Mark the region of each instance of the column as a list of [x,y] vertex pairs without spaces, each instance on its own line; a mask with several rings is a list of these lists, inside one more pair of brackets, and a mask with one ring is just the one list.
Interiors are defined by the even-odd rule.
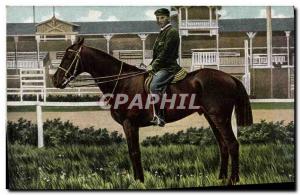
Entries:
[[40,68],[40,62],[39,64],[40,54],[40,50],[39,45],[40,47],[40,35],[36,35],[35,37],[37,42],[37,60],[38,68]]
[[178,26],[179,24],[178,28],[180,31],[182,24],[182,13],[181,9],[183,8],[179,7],[178,10]]
[[189,8],[185,7],[185,15],[186,25],[186,29],[188,26],[188,9]]
[[290,36],[290,31],[285,31],[286,35],[287,43],[287,65],[290,66],[290,48],[289,44]]
[[212,25],[212,7],[210,6],[208,6],[209,10],[209,24],[211,28]]
[[181,65],[182,59],[181,60],[182,52],[182,48],[181,50],[182,46],[182,37],[181,33],[182,21],[182,7],[179,7],[178,20],[179,20],[178,22],[179,26],[178,28],[180,41],[178,54],[179,56],[179,65]]
[[220,70],[220,58],[219,55],[220,57],[219,52],[219,35],[217,31],[216,38],[216,45],[217,59],[217,69]]
[[271,6],[267,6],[266,8],[267,24],[267,45],[268,65],[270,68],[273,67],[272,62],[272,29],[271,12]]
[[18,67],[17,55],[18,49],[17,50],[18,46],[17,48],[18,44],[18,36],[14,36],[15,50],[15,66],[16,70]]
[[215,10],[216,20],[216,26],[218,27],[219,13],[218,13],[219,11],[216,6]]
[[[217,61],[218,64],[217,65],[218,71],[220,69],[220,65],[219,50],[219,33],[218,29],[219,28],[215,29],[216,33],[216,48],[218,60]],[[216,16],[216,24],[218,28],[218,22],[217,24],[218,18],[218,13],[217,8],[215,12]]]
[[268,65],[270,68],[270,98],[273,98],[273,72],[272,55],[272,27],[271,10],[271,6],[267,6],[266,8],[267,24],[267,57]]
[[[253,68],[253,40],[256,34],[256,32],[248,32],[245,34],[247,34],[250,40],[249,39],[250,43],[250,54],[249,56],[250,58],[249,63],[250,61],[249,67]],[[255,87],[256,89],[255,82],[255,72],[253,69],[252,74],[251,76],[253,81],[254,81],[252,85],[252,92],[254,96],[255,93]]]
[[253,38],[255,37],[256,33],[257,32],[247,32],[246,34],[248,35],[250,43],[250,56],[249,54],[250,60],[250,67],[253,67]]
[[148,35],[146,34],[139,34],[137,35],[141,38],[142,42],[142,56],[143,58],[142,63],[145,64],[145,41]]
[[288,68],[287,66],[288,72],[288,98],[291,98],[291,80],[290,76],[291,78],[290,67],[290,60],[289,60],[290,58],[289,45],[290,31],[285,31],[286,35],[287,43],[287,62]]
[[181,67],[182,61],[182,36],[179,30],[179,35],[180,41],[178,53],[179,57],[179,62],[178,62]]
[[107,52],[109,55],[110,48],[110,44],[109,46],[110,39],[114,36],[111,34],[107,34],[105,35],[104,36],[105,40],[106,38],[107,44]]

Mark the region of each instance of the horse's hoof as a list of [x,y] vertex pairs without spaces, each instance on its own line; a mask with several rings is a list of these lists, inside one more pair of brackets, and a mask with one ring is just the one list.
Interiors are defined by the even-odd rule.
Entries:
[[234,185],[239,182],[239,176],[237,175],[235,176],[231,176],[229,180],[228,181],[227,185],[229,186]]

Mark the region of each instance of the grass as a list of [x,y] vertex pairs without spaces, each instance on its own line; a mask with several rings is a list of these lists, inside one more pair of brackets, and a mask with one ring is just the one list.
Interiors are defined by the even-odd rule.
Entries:
[[[126,145],[125,144],[100,147],[94,146],[70,146],[46,148],[39,149],[35,147],[16,144],[8,146],[8,160],[9,188],[15,190],[40,189],[38,190],[51,189],[57,190],[64,189],[81,189],[85,190],[92,189],[162,189],[195,187],[214,186],[219,186],[224,185],[224,181],[218,180],[219,161],[218,148],[215,146],[200,147],[189,145],[173,145],[158,147],[142,147],[142,161],[145,173],[145,182],[143,183],[134,180]],[[294,172],[295,168],[294,145],[288,145],[270,144],[268,145],[242,145],[240,148],[240,184],[252,184],[294,182],[295,178]]]
[[[67,106],[63,107],[58,107],[52,106],[50,107],[44,106],[43,109],[44,112],[70,112],[89,111],[95,111],[104,110],[100,107],[94,106],[89,107],[83,106],[85,107],[69,107]],[[294,109],[294,103],[251,103],[252,109]],[[7,112],[36,112],[36,107],[34,106],[7,106]]]

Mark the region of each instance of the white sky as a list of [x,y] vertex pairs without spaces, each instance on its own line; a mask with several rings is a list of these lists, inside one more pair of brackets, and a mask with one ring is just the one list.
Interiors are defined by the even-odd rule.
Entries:
[[[55,16],[60,19],[68,21],[77,22],[84,22],[107,21],[125,21],[148,20],[155,20],[154,14],[153,14],[156,9],[163,7],[170,8],[170,6],[54,6],[56,7],[50,6],[32,6],[7,6],[7,23],[33,23],[34,13],[36,22],[40,22],[48,19],[52,17],[55,9]],[[265,6],[223,6],[220,12],[221,16],[221,19],[248,18],[265,18]],[[294,8],[291,6],[272,6],[272,18],[288,18],[294,16]]]

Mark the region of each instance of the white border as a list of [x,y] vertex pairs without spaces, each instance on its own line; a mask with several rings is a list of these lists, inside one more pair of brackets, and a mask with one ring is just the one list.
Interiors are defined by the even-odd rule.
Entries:
[[[144,0],[134,1],[134,2],[126,0],[117,0],[101,1],[90,0],[92,1],[72,0],[63,1],[61,0],[41,0],[37,1],[31,0],[0,0],[0,35],[0,60],[1,64],[0,77],[0,87],[1,91],[0,96],[1,105],[0,110],[3,112],[0,112],[1,135],[1,139],[0,152],[2,154],[1,163],[1,173],[2,173],[0,181],[1,189],[1,193],[5,194],[12,193],[5,190],[6,178],[5,174],[6,170],[5,169],[6,163],[4,159],[6,159],[5,155],[6,151],[5,141],[6,119],[6,72],[5,63],[6,55],[5,57],[6,49],[6,5],[12,5],[18,6],[25,5],[30,6],[34,5],[38,6],[56,6],[60,5],[73,6],[138,6],[153,6],[186,5],[210,5],[233,6],[265,6],[269,5],[274,6],[296,6],[296,8],[299,8],[299,1],[293,0],[274,0],[270,1],[252,0],[232,0],[228,1],[214,0],[194,0],[190,1],[176,0],[154,0],[148,1]],[[67,194],[75,193],[73,192],[64,192]],[[297,56],[299,56],[299,48],[297,51]],[[299,69],[298,67],[297,75],[299,75]],[[297,91],[299,91],[299,87],[297,84]],[[85,192],[80,192],[78,194],[82,194]],[[299,118],[299,114],[297,120],[297,122]],[[299,156],[297,154],[296,158]],[[299,166],[297,170],[299,171]],[[299,135],[299,132],[296,134]],[[296,149],[299,151],[299,148]]]

